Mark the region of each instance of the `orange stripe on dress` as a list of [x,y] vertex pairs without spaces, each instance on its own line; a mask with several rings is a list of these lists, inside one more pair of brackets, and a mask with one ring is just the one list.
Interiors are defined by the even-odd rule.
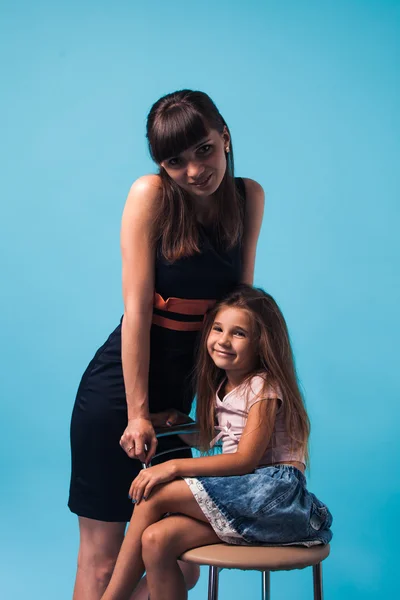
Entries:
[[[154,307],[159,310],[185,315],[197,315],[203,318],[208,309],[215,305],[216,300],[188,299],[183,299],[171,297],[166,300],[159,294],[155,292],[154,299]],[[191,321],[180,321],[164,316],[153,314],[152,323],[161,327],[172,330],[181,331],[200,331],[204,320],[195,322]]]
[[159,294],[155,292],[154,299],[154,307],[161,310],[179,313],[186,315],[204,315],[210,307],[211,308],[216,302],[216,300],[188,299],[183,299],[171,297],[166,300]]
[[167,329],[179,331],[200,331],[204,322],[183,322],[159,316],[160,315],[153,315],[152,323]]

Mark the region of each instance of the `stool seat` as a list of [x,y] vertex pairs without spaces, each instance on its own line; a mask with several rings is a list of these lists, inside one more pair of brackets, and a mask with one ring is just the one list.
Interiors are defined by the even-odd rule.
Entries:
[[322,544],[309,547],[299,546],[281,546],[277,547],[255,546],[239,546],[220,543],[212,545],[204,546],[187,551],[180,557],[183,561],[200,565],[210,565],[220,568],[267,571],[302,569],[307,567],[316,565],[324,560],[329,554],[331,546]]

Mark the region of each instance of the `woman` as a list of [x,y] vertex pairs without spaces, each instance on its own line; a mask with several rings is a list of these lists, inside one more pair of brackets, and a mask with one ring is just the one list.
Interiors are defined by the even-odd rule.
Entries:
[[[72,469],[69,508],[79,516],[80,544],[74,600],[98,600],[107,586],[124,536],[125,527],[132,514],[132,505],[128,497],[129,485],[141,468],[140,461],[150,461],[156,450],[157,442],[149,415],[172,407],[186,414],[190,412],[193,396],[191,381],[196,340],[206,310],[239,283],[252,283],[257,242],[263,215],[264,194],[260,185],[251,179],[234,179],[231,135],[225,121],[210,98],[202,92],[184,90],[164,96],[153,105],[148,116],[147,131],[150,153],[160,169],[158,174],[141,177],[131,187],[123,214],[121,235],[124,314],[120,324],[93,358],[81,380],[73,412],[71,427]],[[190,569],[186,571],[187,585],[192,586],[198,574]],[[170,438],[159,445],[158,451],[177,444]],[[191,456],[189,449],[180,456]],[[139,600],[139,590],[133,598]]]

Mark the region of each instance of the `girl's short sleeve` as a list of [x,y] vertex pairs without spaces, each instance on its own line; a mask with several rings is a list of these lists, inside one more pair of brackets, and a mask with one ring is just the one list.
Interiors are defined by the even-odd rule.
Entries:
[[276,398],[280,400],[279,405],[280,406],[282,400],[280,390],[269,384],[266,389],[265,386],[266,381],[264,377],[259,375],[255,375],[250,381],[248,386],[246,402],[246,407],[248,411],[256,403],[260,401],[269,399]]

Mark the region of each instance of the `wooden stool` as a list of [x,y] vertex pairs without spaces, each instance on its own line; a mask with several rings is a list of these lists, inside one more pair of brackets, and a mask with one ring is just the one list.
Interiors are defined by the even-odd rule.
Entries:
[[209,566],[209,577],[208,600],[218,600],[218,582],[220,569],[224,568],[228,569],[257,570],[262,572],[262,600],[270,600],[270,572],[275,571],[301,569],[311,566],[313,567],[313,576],[314,600],[323,600],[322,577],[322,567],[321,563],[330,553],[330,545],[317,545],[309,547],[293,546],[268,547],[262,546],[238,546],[221,543],[197,548],[187,551],[179,558],[185,562]]

